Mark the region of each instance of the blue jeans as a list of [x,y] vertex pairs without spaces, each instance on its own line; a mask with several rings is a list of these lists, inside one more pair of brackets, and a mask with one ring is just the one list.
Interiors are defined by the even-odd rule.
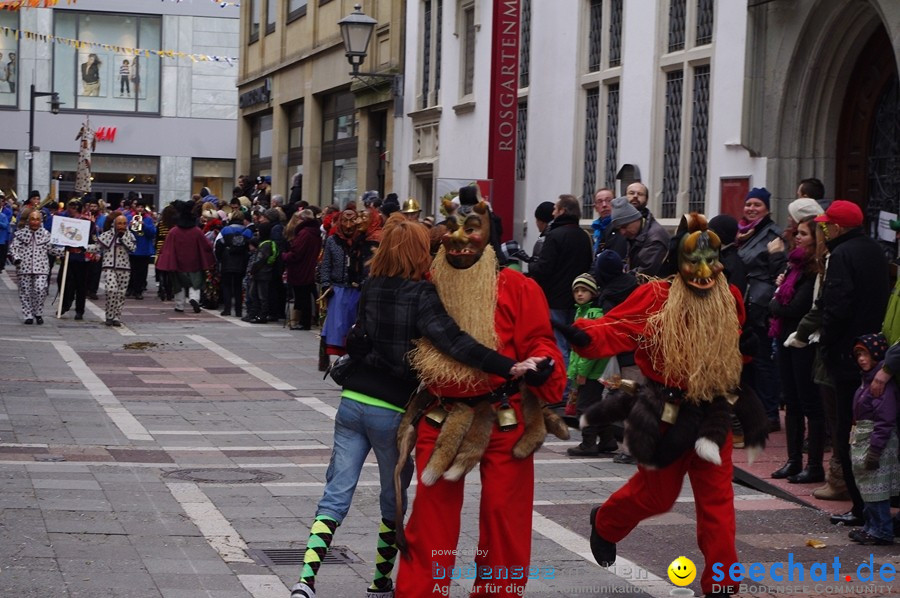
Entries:
[[[551,321],[570,325],[574,322],[575,314],[575,308],[568,309],[550,309]],[[568,371],[568,367],[570,355],[570,346],[568,342],[565,338],[559,331],[553,330],[557,344],[563,356],[565,370]],[[567,378],[565,390],[561,400],[566,401],[570,393],[572,386],[571,380]]]
[[[378,465],[381,486],[380,505],[382,518],[393,522],[396,518],[396,499],[393,482],[393,473],[398,460],[397,430],[403,414],[385,408],[368,405],[352,399],[342,398],[335,419],[334,444],[330,462],[327,470],[324,494],[317,507],[316,515],[326,515],[333,518],[339,523],[346,517],[357,485],[363,464],[370,450],[374,449]],[[402,500],[404,513],[407,505],[406,491],[410,483],[413,471],[413,462],[409,459],[403,471],[402,484]]]
[[893,540],[893,525],[890,506],[890,499],[881,501],[865,502],[864,508],[865,522],[864,531],[875,537],[886,540]]

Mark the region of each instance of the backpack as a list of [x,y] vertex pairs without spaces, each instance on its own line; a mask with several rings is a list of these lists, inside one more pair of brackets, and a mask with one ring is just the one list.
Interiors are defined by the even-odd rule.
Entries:
[[240,232],[237,233],[230,233],[224,237],[224,244],[229,254],[235,255],[248,253],[249,247],[248,239]]
[[279,245],[272,240],[267,240],[260,243],[260,250],[265,245],[270,243],[271,251],[271,255],[267,259],[266,264],[271,266],[277,261],[279,254]]

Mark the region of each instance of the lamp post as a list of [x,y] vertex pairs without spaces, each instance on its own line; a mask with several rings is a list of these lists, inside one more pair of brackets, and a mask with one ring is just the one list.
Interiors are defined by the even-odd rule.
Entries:
[[32,189],[34,152],[39,151],[40,148],[34,145],[34,130],[35,102],[36,98],[50,96],[51,114],[58,114],[62,101],[61,103],[57,92],[44,92],[36,91],[34,83],[30,87],[29,131],[28,150],[28,186],[27,193],[30,193]]
[[354,12],[338,21],[345,49],[345,54],[352,67],[351,76],[356,77],[360,75],[383,77],[387,76],[371,73],[360,73],[359,68],[366,58],[368,46],[377,21],[363,13],[360,5],[356,3]]

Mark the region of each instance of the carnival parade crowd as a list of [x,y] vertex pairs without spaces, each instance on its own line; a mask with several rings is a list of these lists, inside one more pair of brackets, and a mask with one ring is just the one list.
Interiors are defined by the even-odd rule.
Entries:
[[[698,542],[706,560],[700,583],[707,596],[729,595],[712,587],[711,563],[736,563],[731,450],[762,448],[768,433],[786,428],[785,464],[770,475],[797,484],[819,484],[813,495],[823,500],[852,500],[852,511],[831,516],[832,523],[851,526],[850,539],[864,545],[892,545],[900,520],[891,516],[891,498],[900,495],[900,446],[897,433],[900,357],[900,290],[891,291],[884,248],[866,234],[861,207],[845,200],[828,201],[818,179],[801,180],[784,223],[774,221],[769,190],[751,188],[741,217],[686,215],[672,236],[648,210],[649,189],[635,181],[621,198],[605,187],[595,192],[592,230],[581,228],[582,204],[570,194],[541,204],[533,214],[541,237],[529,253],[503,236],[502,226],[474,184],[442,198],[441,219],[423,218],[418,202],[367,192],[355,203],[321,209],[298,198],[270,194],[265,177],[241,177],[227,201],[204,189],[190,200],[171,202],[157,214],[133,193],[113,209],[89,195],[59,205],[34,194],[21,205],[6,200],[0,213],[0,266],[15,267],[24,325],[41,325],[55,267],[61,312],[82,321],[87,299],[97,300],[104,281],[106,326],[121,327],[124,302],[146,300],[150,264],[154,264],[156,297],[178,312],[208,309],[258,325],[283,320],[291,330],[308,331],[321,326],[320,371],[329,370],[342,389],[325,489],[309,533],[304,564],[291,598],[315,598],[317,570],[351,504],[364,459],[374,449],[382,482],[375,573],[366,596],[421,596],[444,592],[450,580],[433,578],[432,567],[451,569],[459,533],[465,475],[478,464],[482,483],[479,553],[474,595],[484,594],[491,570],[529,567],[534,471],[532,455],[548,432],[567,439],[569,427],[581,428],[581,442],[567,451],[571,457],[605,457],[639,466],[633,478],[590,514],[591,549],[601,566],[616,562],[616,546],[641,520],[670,509],[687,474],[697,500]],[[90,221],[90,236],[80,248],[52,245],[49,236],[57,215]],[[419,485],[407,519],[406,490],[415,475]],[[524,580],[506,595],[522,595]]]

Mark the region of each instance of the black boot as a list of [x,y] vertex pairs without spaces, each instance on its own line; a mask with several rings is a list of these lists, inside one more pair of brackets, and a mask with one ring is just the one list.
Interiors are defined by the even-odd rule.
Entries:
[[603,567],[608,567],[615,563],[616,557],[616,544],[604,539],[596,532],[595,528],[596,514],[601,506],[597,506],[592,509],[590,516],[590,523],[591,529],[590,540],[590,544],[593,556],[599,565]]
[[587,426],[582,431],[582,441],[580,445],[567,449],[567,455],[572,456],[598,456],[597,438],[598,438],[597,428],[593,426]]
[[609,425],[599,428],[599,434],[598,451],[601,453],[607,453],[612,454],[618,451],[619,447],[615,437],[613,426]]
[[803,419],[793,415],[785,415],[785,422],[788,459],[786,464],[771,474],[772,479],[783,479],[800,473],[802,469],[802,447],[804,436]]
[[788,483],[822,483],[825,479],[825,475],[823,465],[823,459],[825,435],[825,425],[824,420],[808,422],[808,448],[807,467],[799,474],[788,477]]

